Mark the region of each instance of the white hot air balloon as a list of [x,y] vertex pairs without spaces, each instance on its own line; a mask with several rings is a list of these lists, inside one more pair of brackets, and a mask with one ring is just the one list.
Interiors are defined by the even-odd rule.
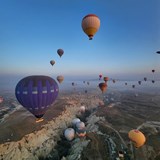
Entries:
[[75,124],[82,121],[78,118],[74,118],[72,121],[73,128],[74,127],[77,125]]
[[75,132],[73,128],[68,128],[64,131],[64,135],[66,139],[70,141],[74,139],[75,135]]
[[84,113],[86,109],[85,110],[85,106],[81,106],[79,111],[82,113]]
[[85,128],[85,123],[83,122],[79,122],[77,123],[76,124],[76,128],[81,129]]

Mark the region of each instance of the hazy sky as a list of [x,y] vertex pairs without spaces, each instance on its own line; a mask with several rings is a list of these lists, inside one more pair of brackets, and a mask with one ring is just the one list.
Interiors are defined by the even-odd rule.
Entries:
[[[111,76],[136,75],[146,74],[150,72],[153,67],[157,69],[160,62],[160,55],[155,54],[156,50],[160,50],[160,0],[0,0],[0,75],[25,75],[42,74],[46,75],[85,76],[95,76],[100,73]],[[98,31],[91,42],[88,38],[81,28],[81,22],[83,17],[90,13],[96,14],[100,18],[101,24],[99,31]],[[57,54],[57,49],[61,47],[64,51],[64,55],[60,58]],[[49,63],[53,58],[57,63],[52,67]]]

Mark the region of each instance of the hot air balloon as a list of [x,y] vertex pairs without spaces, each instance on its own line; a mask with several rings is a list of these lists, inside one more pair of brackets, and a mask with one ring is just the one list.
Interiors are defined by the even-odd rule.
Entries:
[[156,72],[154,71],[156,70],[152,69],[152,73]]
[[81,129],[83,129],[85,126],[84,122],[77,122],[76,124],[76,128]]
[[73,128],[74,127],[77,125],[75,124],[82,121],[78,118],[74,118],[72,121]]
[[115,83],[116,82],[113,78],[112,82]]
[[69,141],[72,141],[73,140],[75,136],[75,132],[73,128],[67,128],[66,130],[65,128],[64,134],[65,138]]
[[58,95],[59,89],[58,85],[55,80],[50,77],[41,75],[32,75],[34,76],[29,76],[22,79],[17,83],[15,90],[15,94],[18,101],[21,105],[34,115],[37,119],[36,123],[37,122],[39,122],[43,120],[43,116],[47,110],[49,106],[50,105],[55,101]]
[[63,49],[58,49],[57,52],[60,57],[64,54],[64,53]]
[[87,82],[87,86],[88,85],[91,83]]
[[152,79],[152,83],[155,83],[154,79],[153,81]]
[[55,62],[54,60],[51,60],[50,63],[52,66],[56,63]]
[[2,99],[4,98],[0,96],[0,105],[2,103],[4,99]]
[[105,83],[99,83],[99,87],[101,90],[103,94],[107,89],[107,84]]
[[89,91],[85,90],[85,94],[86,93]]
[[72,82],[72,86],[76,85],[74,84],[76,83]]
[[127,85],[127,82],[125,82],[125,85]]
[[110,79],[108,77],[104,77],[103,79],[105,82],[105,83]]
[[86,109],[85,110],[85,106],[81,106],[79,110],[81,113],[84,113]]
[[132,88],[135,88],[135,85],[132,85]]
[[85,83],[85,81],[82,82]]
[[128,134],[129,138],[133,143],[136,148],[138,148],[144,145],[144,144],[146,140],[145,136],[144,135],[141,131],[135,129],[131,130]]
[[160,51],[155,52],[158,54],[160,54]]
[[147,79],[148,78],[144,77],[144,81],[147,81]]
[[57,80],[61,85],[62,81],[63,83],[64,77],[60,75],[61,76],[57,76]]
[[138,84],[141,85],[141,81],[138,81]]
[[102,77],[102,74],[99,75],[99,81]]
[[90,41],[91,40],[93,39],[93,37],[98,30],[100,26],[100,20],[97,15],[93,14],[89,14],[85,16],[82,20],[82,25],[81,23],[83,31],[88,35]]

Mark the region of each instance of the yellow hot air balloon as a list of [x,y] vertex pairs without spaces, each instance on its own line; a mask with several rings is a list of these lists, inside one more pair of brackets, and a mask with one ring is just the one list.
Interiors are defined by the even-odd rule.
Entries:
[[144,135],[141,131],[135,129],[131,130],[128,134],[129,138],[133,143],[136,148],[138,148],[144,145],[144,144],[146,140],[145,136]]
[[98,16],[94,14],[89,14],[85,16],[82,20],[82,28],[84,32],[88,35],[90,41],[91,40],[92,40],[93,37],[98,30],[100,26],[100,20]]
[[57,76],[57,81],[60,83],[62,83],[64,79],[64,77],[60,75],[61,76]]

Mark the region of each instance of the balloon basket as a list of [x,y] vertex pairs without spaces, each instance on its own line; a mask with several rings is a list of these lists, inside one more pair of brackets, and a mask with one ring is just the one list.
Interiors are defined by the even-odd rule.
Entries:
[[36,124],[37,123],[44,121],[44,119],[42,118],[37,118],[36,120]]

